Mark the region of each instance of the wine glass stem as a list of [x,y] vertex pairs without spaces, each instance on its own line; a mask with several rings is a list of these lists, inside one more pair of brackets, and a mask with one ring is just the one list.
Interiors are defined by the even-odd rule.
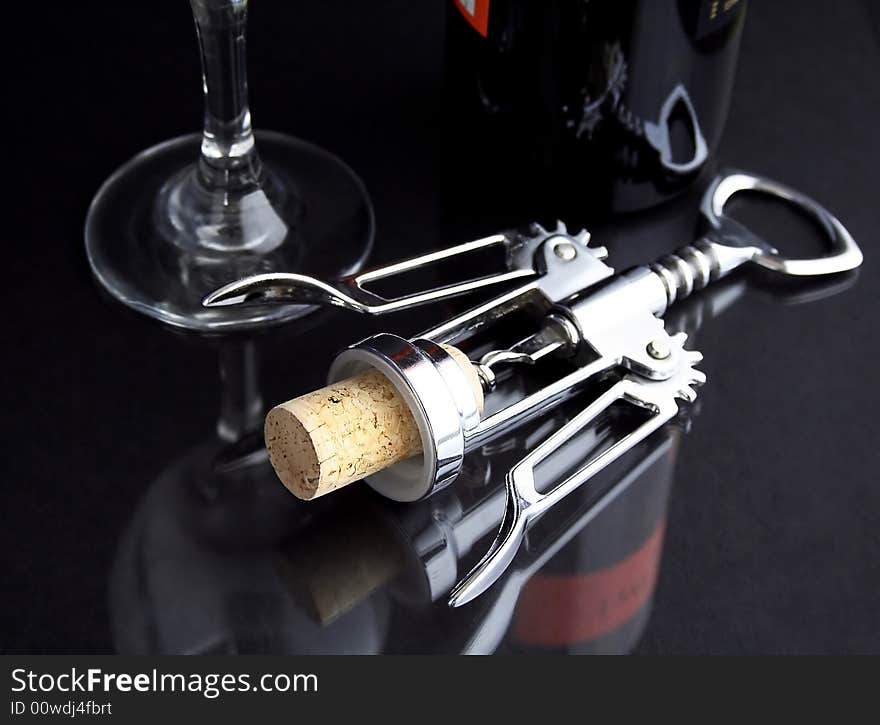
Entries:
[[247,83],[246,42],[247,0],[190,0],[198,35],[202,69],[205,109],[199,168],[201,180],[210,188],[233,188],[258,184],[261,171],[260,163],[255,148],[248,101]]
[[217,431],[220,438],[229,442],[236,442],[246,435],[260,429],[263,423],[263,400],[259,383],[259,361],[255,343],[250,339],[240,340],[232,338],[221,341],[219,348],[219,367],[221,390],[221,403]]

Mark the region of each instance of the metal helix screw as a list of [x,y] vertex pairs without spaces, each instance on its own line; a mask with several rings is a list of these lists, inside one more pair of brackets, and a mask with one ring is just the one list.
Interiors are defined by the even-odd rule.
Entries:
[[692,245],[688,245],[650,265],[650,269],[659,277],[663,284],[667,295],[667,306],[687,297],[694,291],[705,287],[720,275],[720,267],[717,257],[709,244],[699,241]]

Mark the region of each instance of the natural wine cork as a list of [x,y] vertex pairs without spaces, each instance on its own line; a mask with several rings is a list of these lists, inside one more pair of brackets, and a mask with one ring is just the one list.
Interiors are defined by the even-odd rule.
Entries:
[[[406,402],[389,379],[376,370],[370,370],[286,402],[272,409],[266,417],[265,438],[271,464],[284,485],[299,498],[308,500],[331,492],[422,452],[422,444],[419,430]],[[453,347],[444,345],[444,349],[458,363],[470,383],[481,412],[483,403],[482,387],[475,369],[465,354]]]

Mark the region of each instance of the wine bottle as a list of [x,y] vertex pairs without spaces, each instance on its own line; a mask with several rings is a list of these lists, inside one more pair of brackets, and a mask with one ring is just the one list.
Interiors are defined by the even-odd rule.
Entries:
[[745,0],[449,0],[447,39],[447,79],[449,119],[460,171],[462,163],[516,185],[520,193],[564,195],[594,217],[651,207],[683,191],[707,165],[720,140],[728,108],[746,11]]

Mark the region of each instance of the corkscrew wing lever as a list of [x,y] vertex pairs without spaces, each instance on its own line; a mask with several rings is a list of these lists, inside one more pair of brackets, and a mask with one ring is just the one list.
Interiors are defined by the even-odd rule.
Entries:
[[[340,306],[360,313],[379,315],[451,298],[515,280],[525,280],[542,276],[535,263],[535,253],[542,242],[553,234],[534,224],[529,234],[510,233],[498,234],[440,250],[330,282],[305,275],[292,273],[275,273],[254,275],[223,286],[204,298],[203,305],[210,307],[266,303]],[[444,260],[463,257],[474,252],[497,246],[503,247],[505,254],[505,269],[491,274],[388,299],[368,290],[366,285],[428,267]],[[607,250],[600,248],[591,250],[598,259],[607,256]],[[565,227],[560,223],[555,232],[565,234]],[[589,237],[585,235],[578,240],[586,246]]]
[[[497,537],[487,553],[471,571],[452,591],[448,603],[454,607],[464,605],[486,591],[507,569],[516,555],[530,525],[549,509],[649,436],[678,413],[677,398],[691,402],[697,397],[694,387],[705,383],[705,375],[692,367],[703,358],[699,352],[683,350],[682,345],[686,337],[683,333],[670,338],[682,353],[683,365],[667,380],[652,380],[631,374],[626,375],[569,422],[553,434],[511,468],[505,479],[507,494],[505,513]],[[649,411],[650,416],[632,431],[608,448],[589,460],[574,473],[545,493],[540,493],[536,488],[535,469],[543,461],[557,451],[586,427],[591,425],[617,401],[626,401]]]

